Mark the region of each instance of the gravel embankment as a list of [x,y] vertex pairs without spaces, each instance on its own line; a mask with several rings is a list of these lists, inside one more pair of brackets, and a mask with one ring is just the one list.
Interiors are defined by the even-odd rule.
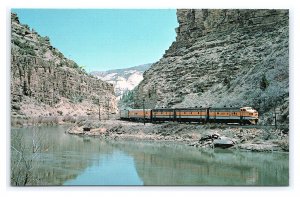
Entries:
[[[214,134],[219,137],[229,139],[234,145],[230,148],[252,151],[284,151],[288,152],[289,150],[288,133],[284,133],[284,131],[279,129],[269,128],[260,129],[254,128],[232,127],[221,125],[210,125],[188,124],[182,124],[170,122],[159,124],[145,123],[147,124],[140,123],[116,120],[94,121],[81,120],[83,121],[78,122],[68,129],[67,133],[72,134],[90,136],[96,136],[104,139],[125,140],[144,141],[142,140],[151,141],[172,141],[177,143],[181,143],[199,148],[214,148],[214,139],[205,139]],[[91,128],[89,130],[84,128]]]

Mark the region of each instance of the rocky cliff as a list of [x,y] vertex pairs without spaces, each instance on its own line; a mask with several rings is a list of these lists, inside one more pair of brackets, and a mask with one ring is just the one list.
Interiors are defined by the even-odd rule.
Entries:
[[51,46],[49,38],[41,36],[27,25],[20,24],[17,15],[13,13],[11,15],[11,97],[12,117],[17,116],[33,117],[40,116],[63,116],[67,115],[74,116],[79,116],[94,115],[98,114],[99,104],[99,100],[102,111],[108,110],[111,112],[116,112],[116,105],[113,85],[96,78],[88,74],[73,61],[67,58],[57,49]]
[[117,98],[119,101],[123,94],[134,89],[142,80],[144,71],[148,69],[152,65],[150,64],[144,64],[142,65],[136,66],[123,69],[117,69],[105,71],[101,72],[102,71],[95,71],[91,72],[91,74],[102,80],[107,82],[113,84],[115,88],[115,94]]
[[136,107],[142,107],[142,98],[145,98],[146,107],[191,107],[200,106],[204,107],[233,106],[251,106],[259,110],[262,119],[272,122],[272,114],[275,108],[282,121],[288,121],[289,91],[289,10],[220,10],[216,9],[186,10],[176,10],[179,26],[176,30],[177,35],[176,40],[165,53],[163,57],[144,73],[144,79],[136,89],[134,98]]

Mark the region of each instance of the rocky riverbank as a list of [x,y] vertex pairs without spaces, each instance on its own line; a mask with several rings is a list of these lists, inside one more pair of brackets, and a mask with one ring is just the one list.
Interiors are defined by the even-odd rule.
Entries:
[[67,132],[71,134],[86,136],[93,136],[105,139],[123,140],[142,141],[163,141],[174,142],[184,144],[198,148],[214,148],[217,142],[225,141],[225,144],[230,143],[233,145],[229,149],[237,149],[260,152],[267,151],[289,151],[289,141],[288,134],[284,129],[265,128],[261,129],[253,128],[246,128],[233,126],[231,127],[227,125],[210,125],[188,124],[182,124],[171,122],[159,124],[146,123],[145,126],[143,123],[131,122],[116,120],[96,121],[82,120],[70,127]]

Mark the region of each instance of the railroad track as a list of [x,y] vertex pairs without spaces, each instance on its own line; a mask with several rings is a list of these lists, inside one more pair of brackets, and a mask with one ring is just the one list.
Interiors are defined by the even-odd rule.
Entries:
[[[259,129],[268,128],[275,128],[277,127],[279,129],[284,128],[288,128],[288,125],[243,125],[235,124],[217,123],[213,123],[201,124],[198,122],[177,122],[178,124],[195,125],[199,125],[215,128],[255,128]],[[172,121],[163,121],[161,122],[152,122],[152,124],[160,124],[170,122]],[[137,122],[143,122],[141,121],[136,121],[124,120],[122,121]],[[146,122],[149,123],[149,122],[150,121]]]
[[213,127],[216,126],[218,126],[228,128],[255,128],[259,129],[266,128],[276,128],[276,127],[280,129],[281,128],[286,128],[289,126],[287,125],[276,125],[278,126],[274,125],[240,125],[236,124],[238,125],[230,124],[207,124]]

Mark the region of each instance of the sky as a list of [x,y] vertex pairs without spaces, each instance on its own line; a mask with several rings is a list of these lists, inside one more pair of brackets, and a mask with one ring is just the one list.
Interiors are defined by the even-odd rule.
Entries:
[[175,9],[12,9],[12,12],[17,13],[19,19],[22,24],[27,24],[42,36],[48,36],[52,45],[62,52],[68,58],[74,60],[79,66],[84,66],[87,72],[96,71],[101,71],[113,69],[125,68],[158,61],[176,38],[176,34],[175,29],[178,25]]

